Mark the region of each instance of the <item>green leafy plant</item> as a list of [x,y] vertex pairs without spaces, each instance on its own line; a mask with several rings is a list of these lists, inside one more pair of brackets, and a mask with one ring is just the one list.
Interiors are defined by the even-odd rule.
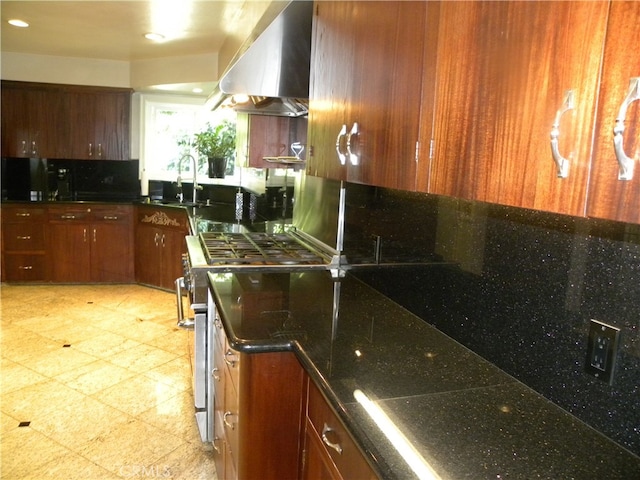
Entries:
[[213,126],[207,122],[207,129],[195,134],[193,144],[197,152],[201,155],[208,158],[222,158],[229,159],[234,156],[236,143],[236,124],[224,119],[220,124]]

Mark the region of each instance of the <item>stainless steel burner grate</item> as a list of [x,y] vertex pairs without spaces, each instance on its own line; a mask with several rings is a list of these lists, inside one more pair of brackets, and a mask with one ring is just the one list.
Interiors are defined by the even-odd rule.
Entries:
[[322,257],[287,234],[245,233],[211,232],[204,232],[199,235],[209,265],[225,264],[248,265],[313,265],[327,263]]

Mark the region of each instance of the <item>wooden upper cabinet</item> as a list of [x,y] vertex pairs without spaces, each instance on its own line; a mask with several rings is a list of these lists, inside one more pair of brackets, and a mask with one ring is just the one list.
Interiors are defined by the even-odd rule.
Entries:
[[7,157],[32,158],[63,158],[66,152],[66,132],[67,125],[62,115],[64,104],[63,98],[56,92],[49,88],[44,88],[36,84],[28,84],[24,86],[15,82],[3,81],[2,86],[1,120],[2,140],[2,156]]
[[316,2],[313,19],[311,63],[308,142],[309,148],[307,159],[307,174],[340,180],[346,179],[346,169],[339,160],[336,150],[340,149],[344,152],[347,144],[338,145],[340,132],[344,125],[346,133],[346,125],[351,117],[350,109],[354,87],[357,80],[353,77],[352,67],[355,63],[355,46],[356,40],[348,24],[352,14],[353,4],[349,2]]
[[129,160],[130,108],[130,91],[102,90],[100,91],[72,91],[68,93],[70,120],[70,134],[71,158],[78,159],[84,159]]
[[244,114],[240,113],[237,119],[237,147],[239,154],[238,158],[243,159],[246,155],[247,161],[243,163],[246,167],[261,168],[274,168],[282,165],[264,160],[265,157],[271,157],[294,156],[290,146],[296,141],[303,145],[305,149],[300,156],[303,160],[307,155],[307,117],[291,117]]
[[[595,117],[598,84],[609,6],[608,2],[593,1],[575,2],[443,2],[440,9],[434,149],[428,191],[463,198],[584,216],[591,157],[591,141]],[[557,137],[559,158],[566,158],[569,164],[565,178],[558,177],[558,167],[552,157],[551,134],[556,118],[558,125]],[[565,104],[567,91],[571,91],[573,104]]]
[[23,82],[2,81],[1,123],[2,157],[128,160],[130,136],[130,104],[131,90],[124,89],[63,85]]
[[[587,215],[633,223],[640,223],[640,169],[637,164],[640,154],[640,85],[634,85],[638,90],[630,91],[632,79],[640,79],[640,57],[636,49],[630,45],[637,45],[640,20],[640,3],[632,1],[627,2],[615,1],[611,4],[598,106],[592,170],[588,200]],[[620,169],[614,149],[614,129],[623,104],[627,106],[626,115],[618,125],[624,127],[621,134],[623,155],[629,158],[634,166],[633,173],[628,180],[619,179]]]
[[316,2],[313,32],[311,65],[309,131],[310,153],[306,169],[309,174],[359,183],[415,190],[416,155],[422,84],[423,44],[427,2],[329,2]]

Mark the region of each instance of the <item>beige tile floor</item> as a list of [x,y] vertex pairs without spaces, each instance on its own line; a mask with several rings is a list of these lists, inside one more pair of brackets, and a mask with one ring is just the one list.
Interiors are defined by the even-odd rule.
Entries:
[[122,479],[216,479],[210,447],[200,441],[194,419],[188,348],[190,333],[175,327],[175,298],[173,294],[136,285],[30,286],[1,284],[0,288],[1,314],[0,408],[1,412],[0,457],[2,479]]

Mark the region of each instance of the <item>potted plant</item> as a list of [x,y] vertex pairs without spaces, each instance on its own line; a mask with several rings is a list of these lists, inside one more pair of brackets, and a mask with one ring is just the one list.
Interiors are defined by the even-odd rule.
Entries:
[[202,156],[208,158],[208,172],[210,178],[223,178],[226,172],[228,162],[234,158],[236,142],[236,128],[235,123],[225,120],[214,126],[207,122],[206,129],[194,135],[193,145],[198,153]]

